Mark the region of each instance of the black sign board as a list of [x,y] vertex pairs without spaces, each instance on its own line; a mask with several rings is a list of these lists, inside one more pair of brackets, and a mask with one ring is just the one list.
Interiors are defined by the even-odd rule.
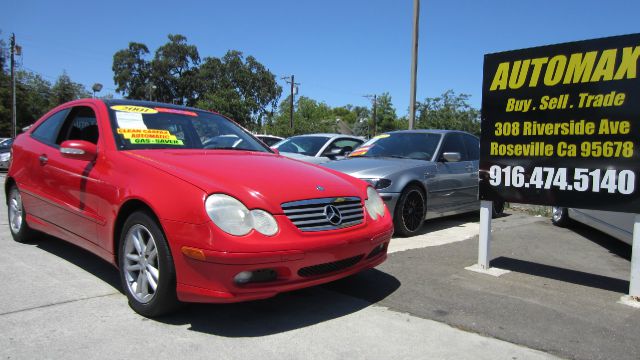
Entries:
[[482,106],[480,178],[479,199],[640,213],[640,76],[638,66],[640,55],[640,34],[620,36],[539,47],[485,55]]

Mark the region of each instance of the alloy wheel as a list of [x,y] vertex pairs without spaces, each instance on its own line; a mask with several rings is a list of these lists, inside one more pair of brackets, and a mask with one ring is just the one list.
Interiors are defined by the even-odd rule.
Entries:
[[10,192],[9,205],[9,220],[10,226],[12,233],[17,234],[20,230],[22,226],[23,218],[23,209],[21,196],[19,191],[15,188]]
[[559,222],[562,221],[564,214],[565,209],[562,207],[552,207],[552,215],[553,219],[555,222]]
[[124,253],[124,274],[127,286],[130,292],[139,303],[147,303],[151,301],[156,293],[160,276],[157,246],[154,238],[150,231],[144,226],[140,224],[136,224],[129,229],[125,238]]
[[424,206],[424,202],[422,194],[417,190],[413,190],[407,194],[406,200],[402,209],[402,218],[405,226],[408,230],[412,232],[418,230],[422,223],[424,216],[425,210]]

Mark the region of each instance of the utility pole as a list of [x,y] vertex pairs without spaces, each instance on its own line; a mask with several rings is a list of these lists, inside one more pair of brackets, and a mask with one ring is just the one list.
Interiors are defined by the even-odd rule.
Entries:
[[290,90],[291,88],[290,99],[290,128],[293,129],[294,127],[293,116],[294,118],[294,89],[295,85],[300,85],[300,83],[295,83],[294,79],[294,75],[289,76],[291,77],[287,76],[281,78],[291,85]]
[[409,120],[408,129],[411,130],[414,128],[415,118],[416,86],[417,66],[418,47],[419,23],[419,16],[420,0],[414,0],[413,34],[412,55],[411,83],[410,92],[410,99]]
[[11,47],[10,64],[11,70],[12,92],[12,137],[15,138],[16,136],[16,86],[15,63],[15,54],[16,46],[15,35],[16,34],[12,33],[11,40]]
[[363,96],[373,101],[373,114],[372,118],[373,122],[373,132],[372,136],[375,136],[377,133],[377,117],[376,119],[377,113],[376,115],[377,107],[377,95],[375,94],[373,95],[365,95]]

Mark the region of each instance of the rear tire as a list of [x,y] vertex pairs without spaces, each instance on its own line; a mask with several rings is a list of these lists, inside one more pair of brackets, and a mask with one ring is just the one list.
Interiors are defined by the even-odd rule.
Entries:
[[129,216],[124,225],[120,237],[119,266],[123,289],[128,298],[130,307],[139,314],[146,317],[157,317],[168,313],[176,309],[179,304],[176,293],[176,282],[175,269],[170,250],[163,232],[155,218],[146,211],[136,211]]
[[493,201],[492,204],[492,218],[496,218],[501,216],[502,214],[503,216],[505,204],[504,201]]
[[408,185],[402,192],[394,211],[394,223],[395,233],[401,236],[406,237],[416,235],[422,226],[426,215],[426,205],[425,196],[421,188],[416,185]]
[[565,227],[569,225],[571,219],[569,218],[568,209],[569,208],[563,207],[552,207],[552,219],[551,219],[553,224],[560,227]]
[[26,222],[26,212],[23,205],[21,195],[16,185],[12,185],[9,191],[9,195],[7,201],[9,227],[13,238],[16,242],[23,243],[27,243],[34,240],[36,232],[30,228]]

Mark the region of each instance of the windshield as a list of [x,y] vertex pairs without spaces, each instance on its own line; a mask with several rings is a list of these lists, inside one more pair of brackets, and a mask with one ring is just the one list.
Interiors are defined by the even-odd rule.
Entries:
[[273,146],[281,152],[297,153],[309,156],[315,156],[320,150],[324,144],[328,141],[328,137],[314,136],[295,136],[284,140]]
[[0,141],[0,149],[10,149],[12,145],[13,141],[12,137],[7,139],[3,139],[5,140]]
[[152,106],[114,105],[109,107],[111,115],[111,122],[118,147],[125,150],[136,149],[219,149],[242,150],[266,152],[271,151],[238,125],[220,115],[202,111],[196,111]]
[[386,157],[405,158],[425,160],[432,160],[441,138],[441,134],[431,133],[404,133],[390,133],[382,134],[371,139],[352,152],[348,157]]

